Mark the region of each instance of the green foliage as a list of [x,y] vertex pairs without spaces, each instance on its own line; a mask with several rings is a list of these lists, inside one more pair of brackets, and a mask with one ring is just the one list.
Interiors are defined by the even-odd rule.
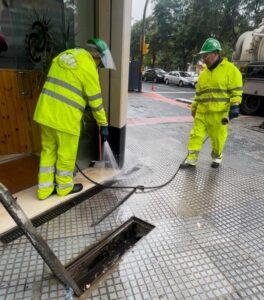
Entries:
[[249,22],[252,27],[255,27],[260,24],[262,19],[264,18],[264,1],[262,0],[241,0],[242,6],[244,10],[246,15]]
[[[213,37],[219,40],[223,49],[223,55],[231,58],[233,49],[239,35],[260,23],[261,15],[264,19],[264,4],[263,0],[167,0],[153,0],[154,5],[153,14],[146,19],[145,34],[146,43],[150,44],[150,51],[144,58],[144,64],[153,67],[160,67],[166,70],[179,69],[187,69],[187,63],[195,62],[198,59],[196,55],[199,51],[206,38]],[[135,59],[139,57],[140,48],[139,44],[142,27],[142,21],[139,21],[132,26],[131,45],[131,57]]]
[[140,50],[140,40],[142,28],[142,21],[138,21],[133,25],[131,33],[131,40],[130,55],[131,59],[137,59],[139,58]]

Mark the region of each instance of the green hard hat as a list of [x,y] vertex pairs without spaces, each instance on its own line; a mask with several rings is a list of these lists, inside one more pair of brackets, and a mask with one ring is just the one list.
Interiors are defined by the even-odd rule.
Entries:
[[104,51],[108,49],[108,47],[107,43],[103,40],[99,38],[92,38],[87,41],[88,44],[92,44],[96,46],[97,50],[102,54]]
[[217,51],[222,51],[221,45],[220,45],[219,41],[213,38],[207,38],[203,45],[202,46],[201,50],[200,50],[199,54],[211,53]]
[[88,49],[92,49],[95,48],[100,54],[102,65],[105,67],[103,68],[111,69],[115,69],[115,65],[113,60],[111,52],[108,47],[107,43],[103,40],[99,38],[92,38],[87,41]]

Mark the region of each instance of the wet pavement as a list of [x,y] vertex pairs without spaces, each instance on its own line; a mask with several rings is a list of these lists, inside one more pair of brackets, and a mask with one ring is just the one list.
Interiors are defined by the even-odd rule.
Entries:
[[[230,134],[225,148],[223,162],[219,169],[211,169],[210,142],[206,142],[200,155],[197,167],[193,170],[180,170],[169,184],[160,189],[137,191],[122,205],[98,225],[94,227],[90,226],[127,195],[132,189],[104,190],[38,228],[38,231],[48,243],[63,264],[69,262],[88,246],[97,241],[133,216],[141,219],[155,226],[153,230],[139,241],[124,255],[116,266],[106,273],[98,283],[87,290],[81,299],[168,299],[189,300],[202,299],[264,299],[264,132],[252,130],[264,120],[259,117],[242,117],[231,122]],[[129,101],[125,164],[120,179],[116,185],[143,185],[147,187],[160,185],[170,180],[187,154],[186,147],[192,122],[188,105],[165,96],[147,92],[143,94],[133,93],[129,94]],[[53,276],[38,254],[24,236],[6,245],[0,245],[0,299],[67,299],[65,288]]]

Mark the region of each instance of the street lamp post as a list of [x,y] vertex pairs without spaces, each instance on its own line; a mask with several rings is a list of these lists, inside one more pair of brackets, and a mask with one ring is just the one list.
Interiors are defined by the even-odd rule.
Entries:
[[142,76],[141,72],[143,60],[143,48],[145,40],[145,21],[146,11],[149,0],[146,0],[144,8],[142,24],[141,42],[140,45],[140,52],[139,69],[139,74],[138,91],[141,92],[142,92]]

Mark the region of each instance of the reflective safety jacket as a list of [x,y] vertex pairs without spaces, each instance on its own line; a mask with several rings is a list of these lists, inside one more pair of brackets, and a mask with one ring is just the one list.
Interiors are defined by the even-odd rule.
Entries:
[[217,112],[229,112],[230,104],[235,103],[241,103],[242,93],[242,76],[240,72],[235,65],[229,62],[224,58],[220,64],[215,68],[211,71],[207,68],[200,74],[197,85],[196,90],[195,98],[192,104],[192,110],[200,113]]
[[99,78],[96,65],[90,53],[83,49],[69,49],[59,54],[53,61],[43,88],[38,100],[37,106],[34,115],[34,120],[39,123],[58,130],[75,135],[80,135],[81,119],[87,104],[91,109],[94,117],[98,125],[107,125],[107,120],[103,106]]

